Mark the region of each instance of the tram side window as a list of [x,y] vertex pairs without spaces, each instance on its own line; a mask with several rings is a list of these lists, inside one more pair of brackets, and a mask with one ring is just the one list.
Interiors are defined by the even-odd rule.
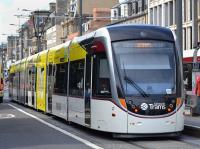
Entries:
[[67,91],[67,76],[68,64],[66,63],[62,64],[57,64],[56,67],[56,75],[54,87],[54,93],[57,94],[62,94],[66,95]]
[[38,75],[37,73],[38,77],[38,82],[37,80],[38,84],[38,90],[40,91],[44,91],[44,80],[45,82],[44,78],[45,80],[44,75],[44,68],[38,68]]
[[33,91],[35,89],[36,91],[36,79],[37,71],[37,67],[33,66],[32,69],[32,85]]
[[15,83],[15,73],[14,73],[10,75],[9,78],[9,87],[13,88]]
[[71,62],[70,63],[70,68],[69,85],[69,95],[72,96],[79,96],[83,97],[84,83],[84,67],[85,59],[81,59],[83,60],[79,60]]
[[28,76],[26,77],[28,77],[27,81],[28,85],[27,87],[29,88],[26,88],[30,91],[32,86],[31,83],[31,78],[32,80],[31,75],[31,69],[29,67],[28,72]]
[[13,79],[13,88],[17,87],[16,86],[16,74],[14,72]]
[[94,78],[93,82],[94,86],[93,85],[94,96],[106,97],[110,97],[111,95],[110,80],[110,76],[108,64],[108,60],[104,57],[106,56],[101,57],[103,56],[98,57],[98,55],[95,59],[94,64]]

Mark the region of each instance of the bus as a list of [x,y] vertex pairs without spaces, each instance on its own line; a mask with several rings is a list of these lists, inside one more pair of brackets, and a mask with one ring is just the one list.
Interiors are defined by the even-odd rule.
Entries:
[[[27,58],[17,62],[11,66],[12,72],[11,87],[13,86],[11,97],[16,101],[19,102],[26,97],[28,98],[28,106],[62,118],[69,122],[76,123],[92,129],[112,133],[114,137],[155,136],[179,136],[184,127],[184,107],[182,61],[175,34],[169,29],[161,27],[149,25],[111,25],[99,29],[95,31],[79,37],[76,37],[72,40]],[[27,78],[27,81],[21,81],[20,77]]]

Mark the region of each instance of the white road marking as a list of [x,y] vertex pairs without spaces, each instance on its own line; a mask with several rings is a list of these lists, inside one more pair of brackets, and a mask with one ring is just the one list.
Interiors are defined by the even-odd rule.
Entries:
[[198,126],[193,125],[183,124],[186,126],[195,128],[200,129],[200,127]]
[[75,139],[94,149],[103,149],[103,148],[92,143],[73,134],[56,126],[49,123],[29,113],[28,113],[21,109],[14,106],[15,105],[9,104],[8,105],[21,112],[31,117],[44,124],[62,133]]
[[7,119],[14,118],[16,116],[12,114],[0,114],[0,119]]

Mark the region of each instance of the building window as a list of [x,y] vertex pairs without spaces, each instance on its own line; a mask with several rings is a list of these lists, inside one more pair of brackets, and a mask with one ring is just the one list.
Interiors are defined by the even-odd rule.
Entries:
[[192,19],[192,9],[193,11],[192,4],[192,0],[190,0],[189,4],[190,2],[189,8],[190,16],[189,21],[193,20]]
[[150,24],[153,24],[153,8],[150,9],[150,15],[149,13],[150,17]]
[[128,3],[128,16],[131,16],[132,14],[132,3]]
[[189,46],[189,49],[192,49],[192,27],[189,27],[190,35],[189,41],[190,39],[189,44],[190,42]]
[[138,0],[138,13],[142,12],[143,8],[142,10],[142,0]]
[[117,18],[117,10],[114,10],[114,18]]
[[165,3],[164,6],[165,10],[164,14],[165,18],[165,25],[163,26],[169,26],[169,24],[168,17],[169,19],[168,10],[168,3]]
[[144,5],[144,10],[146,10],[148,6],[148,0],[145,0],[143,1]]
[[136,1],[132,3],[132,14],[137,14],[138,12],[138,5],[137,1]]
[[198,8],[198,18],[200,15],[200,1],[198,1],[197,10]]
[[157,15],[157,7],[154,7],[153,10],[153,24],[156,25],[157,23],[158,18]]
[[111,17],[112,20],[117,19],[118,19],[118,14],[119,16],[118,10],[120,9],[116,8],[113,8],[115,9],[111,9],[111,15],[112,19]]
[[186,10],[187,12],[186,7],[187,9],[186,5],[186,1],[187,1],[189,0],[184,0],[183,3],[184,7],[183,5],[183,13],[184,11],[183,16],[184,21],[182,22],[186,22]]
[[173,25],[173,12],[174,14],[173,9],[173,2],[171,2],[173,1],[169,2],[169,12],[170,10],[169,15],[169,24],[170,26]]
[[162,5],[159,5],[158,8],[159,21],[159,24],[158,25],[162,26]]
[[124,6],[124,17],[128,17],[128,4],[127,4],[125,5]]
[[186,39],[187,35],[186,37],[186,28],[184,28],[183,31],[183,49],[186,50],[186,41],[187,43]]

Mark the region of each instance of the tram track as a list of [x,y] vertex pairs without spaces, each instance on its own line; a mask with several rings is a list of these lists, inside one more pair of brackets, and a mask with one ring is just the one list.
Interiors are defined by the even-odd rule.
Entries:
[[139,145],[136,143],[134,143],[130,141],[124,141],[127,142],[129,144],[130,144],[141,149],[150,149],[148,148],[147,148],[141,145]]
[[181,139],[163,138],[145,138],[125,139],[113,139],[111,135],[108,135],[108,133],[106,133],[90,130],[75,124],[71,125],[66,125],[64,121],[57,119],[52,118],[54,117],[49,117],[48,115],[44,115],[33,110],[28,109],[18,104],[13,104],[15,105],[20,108],[21,108],[29,113],[30,113],[37,116],[42,119],[56,126],[72,133],[89,141],[99,145],[100,146],[105,149],[134,149],[170,149],[168,148],[175,149],[199,149],[200,147],[200,138],[194,137],[187,135],[182,135]]
[[166,149],[170,148],[175,149],[199,149],[200,147],[200,138],[193,137],[188,135],[181,135],[183,136],[178,139],[168,138],[139,138],[126,140],[124,139],[120,141],[123,141],[125,145],[126,143],[128,146],[128,144],[133,146],[133,148],[144,149]]
[[189,135],[184,135],[179,139],[176,141],[180,141],[193,146],[196,147],[200,148],[200,138],[191,136]]

